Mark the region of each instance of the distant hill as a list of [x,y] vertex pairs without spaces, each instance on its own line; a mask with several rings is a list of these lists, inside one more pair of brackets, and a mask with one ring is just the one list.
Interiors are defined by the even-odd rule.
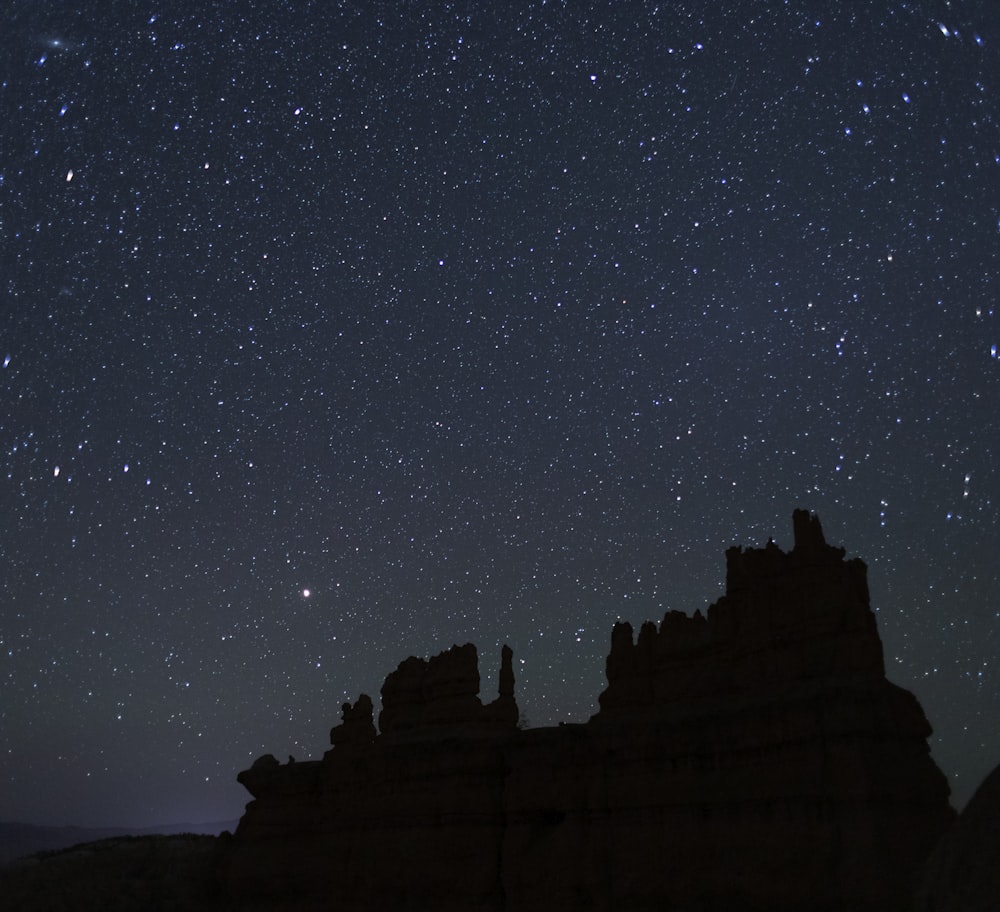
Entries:
[[[209,835],[173,835],[120,836],[20,859],[0,869],[0,904],[3,908],[25,912],[105,912],[112,909],[122,912],[143,912],[154,909],[164,912],[207,912],[218,909],[218,888],[215,874],[219,838]],[[64,828],[79,833],[87,831],[76,828]]]
[[226,830],[235,831],[238,820],[220,822],[167,824],[142,828],[109,827],[99,828],[87,828],[74,826],[48,827],[16,822],[0,822],[0,867],[16,859],[44,851],[53,851],[84,843],[89,843],[114,837],[160,835],[173,835],[186,833],[216,836]]

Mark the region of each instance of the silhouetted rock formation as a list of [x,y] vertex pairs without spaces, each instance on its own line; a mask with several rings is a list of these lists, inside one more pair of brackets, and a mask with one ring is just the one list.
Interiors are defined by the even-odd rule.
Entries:
[[817,517],[795,511],[795,548],[729,549],[726,593],[704,615],[668,612],[659,626],[646,622],[635,640],[630,624],[615,624],[599,712],[588,723],[519,731],[513,691],[512,653],[503,647],[498,699],[482,705],[475,647],[467,643],[428,660],[408,658],[384,681],[379,736],[374,733],[370,699],[344,705],[343,724],[330,732],[334,748],[319,762],[283,765],[264,757],[238,777],[254,796],[229,848],[224,876],[236,897],[276,896],[297,908],[470,910],[636,909],[901,910],[908,907],[913,883],[931,848],[953,820],[946,780],[928,755],[930,727],[915,697],[885,679],[881,645],[868,601],[865,564],[826,544]]
[[926,872],[914,906],[915,912],[995,912],[1000,906],[1000,766],[992,771],[978,788],[953,827],[934,849],[926,867]]
[[355,704],[345,703],[342,708],[342,724],[331,729],[330,740],[332,745],[347,749],[353,746],[362,746],[367,745],[374,741],[377,735],[373,719],[373,707],[371,699],[367,694],[361,694]]
[[480,682],[476,647],[468,642],[463,646],[456,646],[428,660],[412,657],[405,660],[386,679],[381,690],[383,709],[378,719],[382,735],[446,726],[515,725],[519,717],[513,694],[512,652],[508,646],[503,647],[498,700],[484,707],[478,697]]
[[[844,561],[844,549],[826,545],[818,518],[797,510],[794,515],[795,545],[790,553],[783,552],[770,540],[764,549],[730,548],[727,552],[727,593],[710,607],[707,619],[697,610],[692,618],[679,611],[667,612],[658,630],[653,622],[643,624],[636,644],[630,623],[615,624],[607,667],[609,686],[600,696],[601,718],[639,711],[668,711],[673,704],[742,695],[764,696],[778,690],[783,693],[810,680],[884,679],[883,652],[869,604],[865,564],[859,559]],[[918,722],[916,732],[922,739],[931,733],[925,722]]]

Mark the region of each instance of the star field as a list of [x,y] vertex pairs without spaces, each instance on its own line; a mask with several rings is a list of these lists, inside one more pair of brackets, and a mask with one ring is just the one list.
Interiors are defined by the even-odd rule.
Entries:
[[704,608],[723,593],[725,547],[790,541],[792,508],[816,510],[831,542],[866,560],[890,679],[917,693],[935,730],[931,746],[960,806],[1000,757],[998,525],[1000,406],[1000,21],[989,2],[634,4],[319,3],[300,0],[219,3],[16,1],[0,38],[0,396],[0,818],[55,824],[143,824],[235,818],[248,798],[234,776],[262,752],[318,758],[343,701],[371,693],[403,658],[471,640],[479,647],[484,699],[495,693],[500,644],[512,645],[520,710],[535,725],[586,719],[597,707],[612,623]]

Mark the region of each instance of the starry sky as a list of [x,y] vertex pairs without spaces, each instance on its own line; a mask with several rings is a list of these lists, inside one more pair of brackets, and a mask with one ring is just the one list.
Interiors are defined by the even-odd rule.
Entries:
[[917,693],[935,730],[931,746],[960,806],[1000,757],[1000,585],[997,574],[1000,459],[1000,15],[992,2],[332,2],[301,0],[9,0],[0,31],[0,557],[0,819],[91,825],[234,819],[250,797],[234,779],[259,754],[319,758],[344,701],[372,693],[401,660],[471,640],[479,646],[484,700],[495,695],[500,644],[513,646],[519,705],[532,726],[584,720],[595,710],[613,623],[705,608],[722,594],[727,546],[791,545],[791,510],[816,510],[830,541],[865,559],[890,679]]

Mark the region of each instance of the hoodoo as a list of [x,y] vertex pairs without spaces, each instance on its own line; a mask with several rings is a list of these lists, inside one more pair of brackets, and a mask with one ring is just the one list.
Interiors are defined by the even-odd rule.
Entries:
[[229,892],[245,901],[295,909],[576,910],[905,910],[926,857],[954,818],[946,779],[928,754],[929,725],[915,697],[887,680],[863,562],[826,543],[817,516],[794,512],[794,547],[732,548],[727,553],[726,593],[703,614],[668,612],[659,624],[615,624],[599,712],[586,724],[519,730],[510,648],[502,649],[498,696],[482,703],[476,647],[458,645],[430,659],[408,658],[384,682],[378,734],[369,696],[346,705],[323,760],[283,764],[267,755],[237,777],[254,797],[225,853],[223,876]]

